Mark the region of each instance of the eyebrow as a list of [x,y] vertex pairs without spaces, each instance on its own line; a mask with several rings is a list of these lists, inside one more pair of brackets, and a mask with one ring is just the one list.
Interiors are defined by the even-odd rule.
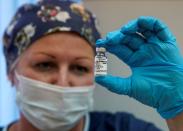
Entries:
[[[94,58],[86,56],[80,56],[82,57],[77,57],[73,60],[76,60],[87,59],[91,60]],[[52,55],[46,54],[48,53],[40,52],[35,53],[38,54],[45,55],[51,58],[56,59],[56,57]]]
[[83,57],[79,57],[75,58],[75,60],[86,59],[94,59],[91,57],[81,56]]
[[35,53],[41,55],[39,54],[44,55],[45,55],[54,59],[56,59],[56,57],[52,55],[46,54],[48,53],[40,52]]

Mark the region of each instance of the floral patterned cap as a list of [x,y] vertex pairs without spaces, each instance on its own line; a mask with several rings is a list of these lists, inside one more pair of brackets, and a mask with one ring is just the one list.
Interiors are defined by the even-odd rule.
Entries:
[[77,33],[88,41],[92,47],[95,47],[96,40],[100,38],[100,34],[97,28],[97,24],[95,16],[91,12],[84,8],[82,4],[75,3],[70,1],[62,0],[42,0],[35,4],[26,4],[20,7],[16,13],[8,27],[5,31],[3,39],[4,41],[4,52],[6,59],[8,73],[12,67],[16,62],[15,62],[20,55],[35,41],[44,36],[48,34],[56,32],[69,31]]

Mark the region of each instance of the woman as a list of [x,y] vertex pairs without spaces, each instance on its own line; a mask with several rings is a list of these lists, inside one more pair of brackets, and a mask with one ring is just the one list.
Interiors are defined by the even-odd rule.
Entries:
[[35,5],[27,4],[23,6],[19,9],[4,36],[8,69],[10,79],[17,89],[17,103],[22,113],[19,121],[12,124],[7,130],[11,131],[22,130],[22,131],[29,130],[31,131],[44,130],[52,131],[50,130],[83,130],[85,121],[85,116],[91,107],[93,102],[92,95],[94,87],[94,63],[94,46],[95,42],[100,36],[95,27],[95,20],[91,13],[83,8],[83,6],[74,3],[56,0],[56,1],[45,0],[40,2]]
[[15,86],[17,91],[17,96],[16,100],[21,112],[20,118],[17,122],[12,122],[9,126],[3,129],[3,131],[37,131],[41,130],[46,131],[88,131],[102,131],[123,130],[132,131],[136,130],[147,131],[160,131],[151,124],[142,121],[135,118],[131,115],[124,113],[111,114],[106,112],[94,112],[88,113],[92,106],[93,100],[92,96],[94,87],[94,67],[95,45],[95,41],[101,37],[96,27],[96,21],[92,14],[81,5],[66,1],[54,0],[44,0],[34,5],[28,4],[21,7],[17,12],[13,20],[7,29],[4,36],[4,48],[7,64],[9,77],[11,81]]

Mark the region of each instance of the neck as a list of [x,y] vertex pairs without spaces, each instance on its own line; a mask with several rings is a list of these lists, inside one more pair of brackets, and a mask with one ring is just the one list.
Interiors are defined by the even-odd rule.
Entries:
[[[21,114],[20,120],[17,122],[13,124],[12,125],[9,129],[8,131],[26,131],[24,130],[29,131],[41,131],[39,129],[35,127],[22,115]],[[82,118],[75,127],[70,130],[71,131],[83,131],[84,125],[84,118]]]

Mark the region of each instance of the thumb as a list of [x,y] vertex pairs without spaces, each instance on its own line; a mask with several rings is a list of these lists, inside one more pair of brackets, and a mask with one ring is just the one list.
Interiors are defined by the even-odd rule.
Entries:
[[131,86],[131,81],[130,77],[128,78],[124,78],[108,75],[104,75],[106,76],[97,76],[95,77],[95,81],[99,84],[103,86],[109,90],[115,93],[119,94],[128,95],[130,94]]

